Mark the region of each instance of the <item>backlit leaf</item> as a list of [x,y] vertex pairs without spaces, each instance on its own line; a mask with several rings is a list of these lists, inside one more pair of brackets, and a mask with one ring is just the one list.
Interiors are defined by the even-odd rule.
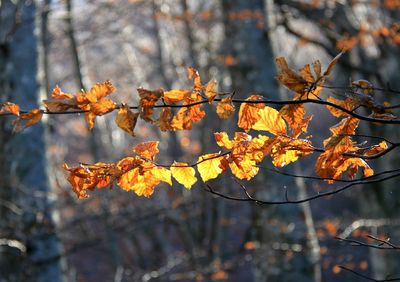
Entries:
[[151,141],[147,142],[141,143],[134,147],[133,150],[136,153],[145,159],[154,160],[155,155],[159,153],[158,147],[159,141]]
[[221,167],[220,169],[221,159],[224,157],[219,155],[221,154],[213,153],[215,154],[207,154],[200,156],[197,162],[197,170],[198,170],[203,181],[205,182],[211,179],[217,178],[219,174],[223,173]]
[[191,67],[189,68],[188,69],[188,77],[189,79],[194,81],[194,89],[198,91],[199,91],[203,88],[202,87],[200,76],[197,70],[192,67]]
[[224,119],[228,119],[232,114],[235,110],[235,106],[232,103],[232,98],[228,97],[229,98],[225,98],[218,102],[216,110],[216,112],[220,118]]
[[127,132],[131,135],[134,136],[134,130],[139,114],[140,113],[135,113],[130,110],[127,106],[122,106],[118,112],[118,113],[115,120],[116,124],[122,129]]
[[190,189],[197,181],[197,179],[195,176],[195,170],[186,163],[178,162],[174,162],[170,169],[172,176],[176,179],[178,183],[182,184],[186,189]]
[[100,116],[110,112],[117,108],[117,106],[115,102],[109,99],[101,99],[100,101],[93,103],[90,104],[91,110],[96,116]]
[[275,135],[285,135],[286,133],[286,126],[285,122],[276,109],[266,106],[264,108],[258,111],[258,113],[259,117],[260,117],[256,123],[252,125],[251,129],[258,130],[267,131]]
[[92,103],[98,102],[98,101],[116,91],[115,87],[113,86],[111,82],[107,80],[106,82],[100,83],[95,84],[90,90],[89,92],[85,93],[86,98]]
[[[238,127],[243,128],[246,132],[250,130],[255,123],[260,119],[259,111],[265,107],[265,104],[261,103],[242,103],[240,107],[238,121]],[[262,101],[262,97],[257,95],[253,95],[246,99],[246,101]]]
[[16,116],[18,116],[20,115],[19,110],[19,105],[13,103],[7,102],[6,102],[2,104],[0,110],[0,114],[3,113],[10,113]]
[[184,100],[190,96],[191,91],[187,90],[173,89],[175,90],[165,91],[164,90],[164,95],[163,97],[166,103],[170,104],[174,104],[180,102]]

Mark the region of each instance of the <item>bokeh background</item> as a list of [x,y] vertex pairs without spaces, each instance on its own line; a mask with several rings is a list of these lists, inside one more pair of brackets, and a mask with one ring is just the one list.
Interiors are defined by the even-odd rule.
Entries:
[[[200,154],[218,151],[212,132],[225,131],[231,135],[238,130],[236,123],[237,114],[229,121],[219,120],[210,105],[205,119],[190,131],[160,132],[157,127],[139,121],[133,138],[115,126],[115,114],[97,118],[94,130],[88,131],[84,116],[74,115],[46,116],[44,123],[30,128],[17,135],[12,135],[11,118],[0,117],[0,281],[331,281],[365,281],[360,277],[337,267],[341,265],[370,277],[382,279],[399,277],[400,252],[359,247],[335,240],[335,236],[364,240],[368,234],[400,244],[399,191],[396,179],[361,187],[354,187],[344,193],[298,205],[265,206],[252,203],[231,201],[210,195],[199,183],[189,191],[176,183],[173,187],[159,186],[151,198],[142,198],[118,189],[94,191],[88,199],[78,200],[66,180],[61,164],[112,162],[132,154],[131,147],[143,141],[160,140],[159,160],[166,164],[174,160],[193,163]],[[342,87],[357,79],[365,79],[381,89],[400,89],[400,0],[207,0],[36,0],[2,0],[0,6],[0,102],[10,101],[20,104],[22,109],[30,109],[51,95],[52,89],[58,84],[64,91],[74,93],[108,79],[118,88],[115,100],[132,105],[138,104],[137,88],[166,89],[192,87],[186,72],[188,66],[197,67],[204,82],[216,78],[220,91],[235,92],[235,97],[244,98],[254,93],[276,100],[291,99],[293,94],[277,84],[275,58],[283,55],[293,69],[297,69],[318,59],[324,66],[344,48],[350,48],[339,61],[327,84]],[[276,172],[270,161],[266,159],[258,176],[246,185],[250,193],[261,199],[279,200],[301,198],[340,186],[317,180],[285,176]],[[322,146],[322,140],[329,136],[328,128],[337,122],[324,107],[313,105],[306,108],[314,117],[309,129],[315,144]],[[398,141],[400,136],[396,126],[362,123],[358,132]],[[310,156],[278,171],[293,174],[315,176],[314,165],[316,157]],[[218,191],[231,195],[243,196],[240,186],[228,174],[210,183]],[[377,172],[399,168],[398,149],[371,164]],[[380,90],[375,97],[380,102],[398,103],[398,94]],[[325,89],[321,97],[333,96],[341,100],[347,95],[343,89]],[[360,138],[371,143],[377,140]]]

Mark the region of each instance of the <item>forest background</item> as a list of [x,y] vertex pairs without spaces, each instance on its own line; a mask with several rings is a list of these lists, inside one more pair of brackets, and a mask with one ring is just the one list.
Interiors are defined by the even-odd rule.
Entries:
[[[164,165],[176,161],[194,163],[200,155],[220,150],[212,133],[226,131],[232,139],[234,132],[241,131],[236,124],[239,107],[229,120],[220,120],[210,104],[204,119],[190,130],[163,132],[154,126],[139,120],[133,138],[115,124],[115,112],[98,118],[93,129],[89,131],[83,114],[44,115],[42,122],[15,134],[9,114],[0,117],[0,249],[0,279],[7,281],[284,281],[364,281],[368,278],[374,281],[394,281],[399,278],[399,224],[398,157],[396,148],[369,163],[376,173],[387,176],[367,185],[352,186],[342,193],[297,204],[289,202],[341,188],[345,183],[330,184],[317,178],[314,165],[318,156],[312,155],[282,168],[274,167],[267,158],[261,165],[259,174],[252,181],[236,182],[228,173],[211,182],[212,191],[199,182],[189,190],[175,182],[173,186],[159,185],[150,198],[138,197],[132,192],[102,189],[91,192],[88,199],[77,199],[67,180],[62,164],[76,165],[80,163],[113,162],[132,154],[132,147],[144,141],[160,140],[158,158]],[[204,83],[212,79],[218,81],[218,90],[242,100],[256,94],[271,100],[292,100],[294,93],[276,80],[279,70],[274,58],[283,56],[294,71],[319,59],[324,70],[336,55],[346,50],[337,61],[320,94],[322,102],[330,96],[344,101],[351,94],[349,88],[367,80],[376,101],[383,105],[397,105],[400,86],[398,71],[400,62],[400,2],[395,0],[376,1],[230,0],[33,1],[0,1],[0,103],[10,101],[27,110],[38,107],[39,101],[49,99],[56,84],[70,94],[89,89],[98,82],[110,80],[117,89],[116,101],[130,105],[139,105],[138,89],[190,89],[193,85],[187,76],[187,67],[197,68]],[[389,139],[396,145],[399,139],[396,124],[361,122],[354,138],[361,144],[375,144]],[[307,104],[306,111],[314,116],[307,133],[312,136],[313,144],[321,144],[329,135],[329,128],[338,122],[323,105]],[[247,195],[265,201],[288,201],[282,205],[271,205],[248,201],[229,200],[222,196],[239,198]],[[361,108],[358,112],[368,117],[370,108]],[[393,107],[393,120],[396,121],[396,107]],[[271,105],[279,110],[282,105]]]

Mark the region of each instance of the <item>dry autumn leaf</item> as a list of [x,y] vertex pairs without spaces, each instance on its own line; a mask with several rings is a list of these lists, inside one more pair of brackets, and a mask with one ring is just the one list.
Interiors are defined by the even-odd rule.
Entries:
[[116,124],[122,129],[131,135],[134,136],[134,129],[136,125],[139,114],[140,113],[135,113],[130,110],[127,106],[122,106],[118,112],[118,113],[115,120]]
[[143,158],[151,160],[154,160],[156,154],[157,155],[159,152],[158,147],[159,141],[148,141],[150,142],[146,142],[139,144],[133,148],[133,152],[137,153],[137,154]]
[[14,120],[12,124],[14,125],[13,132],[16,133],[20,132],[24,129],[37,123],[41,121],[43,115],[43,111],[39,109],[33,109],[28,112],[29,113],[21,114]]
[[223,119],[227,119],[232,115],[235,110],[235,106],[232,103],[232,98],[228,97],[228,98],[221,99],[221,101],[219,101],[216,108],[216,112],[219,117]]
[[[243,128],[246,132],[250,130],[255,123],[260,119],[259,110],[264,108],[266,104],[260,103],[243,103],[240,107],[239,111],[238,126],[238,127]],[[252,95],[245,100],[248,101],[261,101],[264,99],[260,96],[256,95]]]
[[10,113],[18,117],[20,114],[20,112],[19,105],[13,103],[7,102],[6,102],[2,104],[0,110],[0,114],[6,113]]

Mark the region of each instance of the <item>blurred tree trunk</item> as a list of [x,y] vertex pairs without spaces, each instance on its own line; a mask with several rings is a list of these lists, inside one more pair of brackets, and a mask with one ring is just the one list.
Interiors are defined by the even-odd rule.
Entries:
[[[40,124],[13,136],[9,118],[2,118],[1,122],[0,139],[0,184],[1,214],[0,228],[1,236],[0,279],[8,281],[63,281],[60,263],[60,248],[59,241],[54,231],[52,204],[46,168],[47,164],[44,134],[44,127]],[[34,34],[36,13],[35,4],[30,1],[1,1],[0,8],[0,83],[1,102],[10,101],[17,103],[24,109],[38,107],[38,100],[39,87],[37,79],[37,40]]]
[[[268,16],[274,11],[268,10],[274,5],[268,5],[262,0],[223,0],[222,5],[226,39],[224,52],[224,56],[232,56],[234,59],[232,64],[228,66],[232,82],[231,89],[236,92],[236,97],[243,98],[253,94],[263,95],[266,99],[280,99],[280,92],[275,78],[276,74],[273,46],[268,31]],[[299,224],[294,226],[295,218],[300,218],[303,212],[300,206],[289,205],[274,207],[251,205],[251,225],[244,240],[258,242],[260,247],[255,252],[253,273],[255,281],[311,281],[313,276],[313,269],[304,253],[295,254],[295,258],[289,264],[286,259],[286,252],[283,247],[284,244],[295,244],[304,243],[298,241],[304,239],[304,227]],[[295,186],[295,183],[288,183],[276,174],[261,170],[253,183],[248,185],[249,192],[255,194],[261,199],[281,199],[285,194],[285,185]],[[292,187],[290,194],[293,198],[297,194],[296,187]],[[248,15],[244,20],[243,15]]]

